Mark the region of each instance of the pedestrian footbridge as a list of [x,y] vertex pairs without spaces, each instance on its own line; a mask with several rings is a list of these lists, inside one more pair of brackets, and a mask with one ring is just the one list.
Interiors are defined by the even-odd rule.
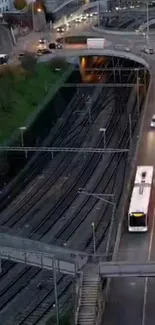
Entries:
[[100,262],[102,257],[96,256],[90,256],[84,253],[77,251],[73,251],[69,249],[44,243],[45,242],[35,241],[27,238],[23,238],[16,236],[11,235],[4,233],[0,233],[0,259],[10,260],[28,265],[35,266],[40,268],[51,269],[55,268],[57,270],[62,273],[73,275],[73,276],[81,270],[87,264],[93,263],[95,265],[96,263],[96,273],[104,277],[128,277],[132,276],[141,277],[155,277],[155,261],[151,262],[145,261],[137,263],[133,262],[104,262]]
[[50,269],[56,268],[60,272],[67,274],[75,275],[87,262],[88,256],[85,254],[67,249],[61,247],[48,244],[38,241],[31,240],[27,238],[23,238],[16,236],[9,235],[1,232],[0,237],[0,259],[12,260],[13,261],[41,268]]

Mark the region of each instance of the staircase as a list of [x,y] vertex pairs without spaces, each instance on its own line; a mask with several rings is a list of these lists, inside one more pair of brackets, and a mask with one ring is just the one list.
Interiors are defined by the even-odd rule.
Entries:
[[98,295],[99,279],[99,274],[97,273],[96,266],[90,264],[88,268],[84,270],[83,277],[81,292],[80,304],[79,309],[77,320],[77,325],[95,325],[97,306]]

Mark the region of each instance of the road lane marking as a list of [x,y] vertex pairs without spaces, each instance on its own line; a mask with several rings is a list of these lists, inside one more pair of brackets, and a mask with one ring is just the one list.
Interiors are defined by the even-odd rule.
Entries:
[[[142,325],[145,325],[146,308],[147,297],[148,289],[148,277],[146,277],[145,280],[144,295],[143,307],[142,318]],[[154,207],[153,219],[151,233],[149,244],[148,257],[148,261],[150,261],[151,255],[152,246],[153,242],[153,238],[155,227],[155,209]]]

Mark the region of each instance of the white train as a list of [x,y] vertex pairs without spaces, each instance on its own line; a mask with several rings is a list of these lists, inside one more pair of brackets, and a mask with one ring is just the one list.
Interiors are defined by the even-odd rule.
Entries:
[[138,166],[137,168],[134,185],[131,197],[128,215],[128,231],[131,232],[146,232],[148,229],[148,212],[150,199],[153,180],[153,174],[154,170],[153,166]]

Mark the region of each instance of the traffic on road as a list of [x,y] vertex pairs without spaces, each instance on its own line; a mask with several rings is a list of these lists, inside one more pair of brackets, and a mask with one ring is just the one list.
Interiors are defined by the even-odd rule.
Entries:
[[[29,187],[28,191],[14,204],[10,205],[1,215],[1,224],[5,227],[13,227],[14,231],[18,228],[22,236],[25,232],[34,239],[36,234],[42,240],[49,241],[53,244],[57,244],[57,240],[61,240],[61,245],[66,246],[71,245],[72,249],[77,248],[88,252],[96,254],[92,241],[95,235],[97,250],[100,246],[100,252],[105,250],[108,236],[110,207],[98,201],[85,200],[77,195],[78,186],[88,185],[100,192],[108,190],[112,193],[117,183],[116,197],[119,202],[122,193],[125,176],[126,161],[121,157],[116,159],[112,153],[109,162],[105,156],[101,160],[93,156],[90,160],[85,157],[79,161],[78,156],[65,155],[61,153],[51,162],[52,170],[48,169],[36,183]],[[136,157],[134,181],[129,196],[129,206],[125,216],[117,255],[117,259],[125,262],[132,261],[153,261],[155,257],[155,202],[154,198],[155,140],[155,65],[154,40],[146,39],[146,33],[137,32],[133,35],[117,34],[102,32],[96,32],[92,30],[97,18],[97,11],[76,16],[74,20],[47,32],[32,36],[25,42],[21,42],[10,58],[4,54],[0,56],[0,64],[19,62],[27,52],[33,52],[39,59],[50,58],[66,51],[77,49],[102,49],[104,53],[105,48],[126,52],[126,55],[134,54],[146,60],[150,67],[151,81],[148,96],[145,101],[144,114],[141,118],[141,128],[134,142],[138,141],[139,147]],[[125,149],[129,144],[129,130],[125,112],[131,91],[119,83],[121,90],[114,87],[100,89],[94,87],[92,91],[83,87],[75,93],[63,116],[64,120],[60,121],[58,129],[54,129],[51,142],[54,146],[58,144],[77,146],[89,144],[89,146],[119,146]],[[103,320],[103,325],[154,325],[155,313],[154,303],[155,291],[155,279],[126,278],[112,280]],[[15,265],[2,261],[3,275],[9,271],[13,279],[11,285],[7,276],[3,282],[2,297],[0,301],[0,307],[2,311],[2,320],[4,324],[8,312],[3,308],[16,294],[25,283],[24,276],[29,279],[37,276],[37,287],[31,281],[27,283],[28,295],[21,295],[23,307],[25,303],[25,314],[16,313],[16,325],[31,321],[31,316],[36,322],[46,310],[46,307],[51,308],[55,306],[53,286],[46,287],[42,283],[42,278],[49,278],[48,272],[35,270],[31,268],[27,269],[19,264]],[[68,288],[72,285],[69,276],[63,277],[59,274],[58,281],[58,289],[61,301],[61,308],[68,300]],[[135,101],[131,112],[133,121],[131,133],[134,133],[138,123],[137,107],[144,98],[136,96],[139,89],[136,82],[134,89]],[[85,74],[86,81],[94,80],[102,83],[107,77],[111,80],[108,74],[96,71],[96,75]],[[75,37],[86,34],[86,44],[67,44],[66,37]],[[42,200],[44,184],[47,180],[47,198],[46,202],[42,201],[45,209],[34,207],[36,203]],[[97,60],[91,63],[93,68],[99,69],[103,67],[103,63]],[[59,187],[62,191],[54,198],[49,208],[49,201]],[[29,299],[35,301],[33,308],[26,308]],[[47,158],[46,154],[44,157],[40,157],[37,164],[42,165]],[[121,80],[119,73],[115,70],[114,78]],[[36,173],[37,165],[30,170],[31,175]],[[85,232],[85,237],[80,242],[81,231]],[[91,102],[91,117],[89,107],[93,92],[94,98]],[[13,312],[15,305],[14,301],[9,310]],[[16,274],[20,275],[20,284],[16,278]],[[94,222],[94,212],[99,217]],[[44,306],[39,298],[40,296],[45,302]],[[104,222],[100,216],[104,213]],[[89,234],[92,225],[93,234]],[[87,106],[86,114],[82,111]],[[102,130],[102,137],[97,131]],[[8,291],[9,284],[13,291]],[[105,66],[112,64],[107,61]],[[69,177],[74,170],[73,177]],[[35,299],[38,294],[38,303]],[[132,76],[128,76],[129,81]]]

